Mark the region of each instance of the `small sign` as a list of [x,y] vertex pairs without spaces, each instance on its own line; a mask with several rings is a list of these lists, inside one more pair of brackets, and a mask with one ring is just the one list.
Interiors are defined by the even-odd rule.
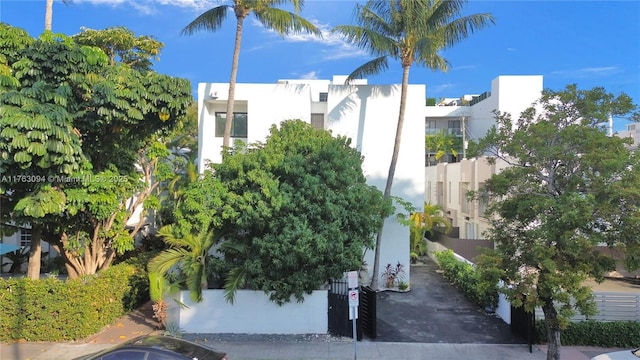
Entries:
[[359,294],[358,290],[349,290],[348,297],[349,295],[349,306],[352,307],[357,307],[359,304]]
[[352,271],[348,272],[348,286],[350,289],[357,288],[358,286],[358,272],[356,271]]
[[352,306],[353,307],[349,307],[349,320],[359,319],[358,318],[358,307]]

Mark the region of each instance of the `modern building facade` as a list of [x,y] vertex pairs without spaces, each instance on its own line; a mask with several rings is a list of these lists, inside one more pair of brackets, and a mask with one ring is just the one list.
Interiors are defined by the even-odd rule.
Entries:
[[[369,85],[362,79],[345,86],[346,76],[334,76],[332,80],[280,80],[272,84],[257,84],[239,83],[235,87],[234,118],[232,130],[232,140],[248,142],[264,141],[272,125],[291,119],[301,119],[320,129],[330,130],[333,134],[351,137],[354,148],[360,151],[364,159],[363,170],[369,184],[384,190],[394,144],[400,100],[400,85]],[[424,128],[426,91],[424,85],[409,85],[401,147],[392,190],[392,194],[412,203],[417,208],[422,208],[424,199]],[[217,163],[221,161],[221,149],[228,90],[228,83],[200,83],[198,89],[199,135],[198,167],[201,173],[205,170],[208,162]],[[381,252],[381,265],[401,263],[408,267],[409,261],[409,230],[391,217],[385,222]],[[367,264],[373,264],[373,251],[368,251],[365,257]]]
[[[426,107],[425,127],[427,135],[443,131],[448,134],[460,137],[462,144],[471,139],[477,140],[484,136],[491,127],[496,124],[494,111],[510,113],[514,118],[540,98],[543,88],[543,77],[538,75],[529,76],[499,76],[492,81],[491,90],[478,95],[469,95],[461,97],[459,102],[455,99],[446,99],[438,105]],[[425,169],[425,201],[434,204],[439,204],[461,239],[481,239],[484,231],[489,227],[483,216],[484,203],[468,201],[467,192],[480,190],[486,180],[506,166],[504,163],[489,164],[485,157],[467,159],[463,148],[455,159],[450,156],[436,161],[431,153],[427,153],[427,165]]]

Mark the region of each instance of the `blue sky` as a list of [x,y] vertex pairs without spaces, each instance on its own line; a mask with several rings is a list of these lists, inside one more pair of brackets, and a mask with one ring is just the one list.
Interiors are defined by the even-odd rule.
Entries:
[[[490,90],[490,81],[498,75],[543,75],[545,87],[557,90],[576,82],[581,89],[602,86],[615,93],[624,92],[640,103],[640,1],[490,1],[470,0],[465,13],[492,13],[497,24],[475,34],[455,47],[442,53],[452,66],[448,73],[433,72],[423,68],[413,67],[410,76],[410,84],[426,84],[428,97],[458,97],[464,94],[476,94]],[[215,33],[199,33],[192,36],[180,36],[180,30],[201,13],[220,2],[205,0],[70,0],[65,4],[60,0],[54,0],[53,31],[71,35],[79,32],[82,26],[97,29],[113,26],[126,26],[139,35],[152,35],[166,45],[155,68],[159,72],[190,79],[195,89],[198,82],[228,82],[236,18],[229,17],[221,30]],[[323,40],[307,36],[281,37],[261,27],[251,18],[246,21],[238,77],[238,82],[271,83],[279,79],[308,78],[330,79],[334,74],[347,74],[370,58],[367,54],[345,43],[329,31],[333,26],[351,23],[355,2],[344,0],[307,0],[302,15],[317,24],[324,32]],[[33,36],[40,35],[44,26],[45,0],[0,0],[0,21],[25,29]],[[378,84],[400,83],[401,77],[400,64],[392,62],[386,72],[369,79],[369,83]],[[622,119],[615,119],[615,130],[623,130],[627,123]]]

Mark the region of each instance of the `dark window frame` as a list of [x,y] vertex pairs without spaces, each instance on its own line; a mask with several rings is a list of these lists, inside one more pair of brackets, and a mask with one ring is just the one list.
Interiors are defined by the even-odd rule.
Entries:
[[[248,138],[248,112],[234,112],[233,115],[234,117],[232,121],[231,131],[230,138]],[[215,112],[215,137],[224,137],[224,124],[226,120],[226,112]],[[237,118],[242,115],[244,115],[244,119],[239,119]],[[237,120],[243,120],[242,124]]]

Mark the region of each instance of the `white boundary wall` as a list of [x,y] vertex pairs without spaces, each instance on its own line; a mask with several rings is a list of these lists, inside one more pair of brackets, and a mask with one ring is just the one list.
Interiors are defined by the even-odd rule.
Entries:
[[281,306],[271,301],[265,293],[260,291],[242,290],[237,291],[235,301],[233,305],[227,302],[224,297],[224,290],[204,290],[203,295],[203,301],[199,303],[192,302],[187,291],[180,292],[178,299],[189,307],[175,310],[175,301],[169,300],[173,308],[168,313],[168,324],[174,323],[187,333],[238,333],[261,334],[324,334],[328,332],[328,290],[318,290],[309,295],[305,295],[305,301],[298,304],[294,298],[291,302]]

